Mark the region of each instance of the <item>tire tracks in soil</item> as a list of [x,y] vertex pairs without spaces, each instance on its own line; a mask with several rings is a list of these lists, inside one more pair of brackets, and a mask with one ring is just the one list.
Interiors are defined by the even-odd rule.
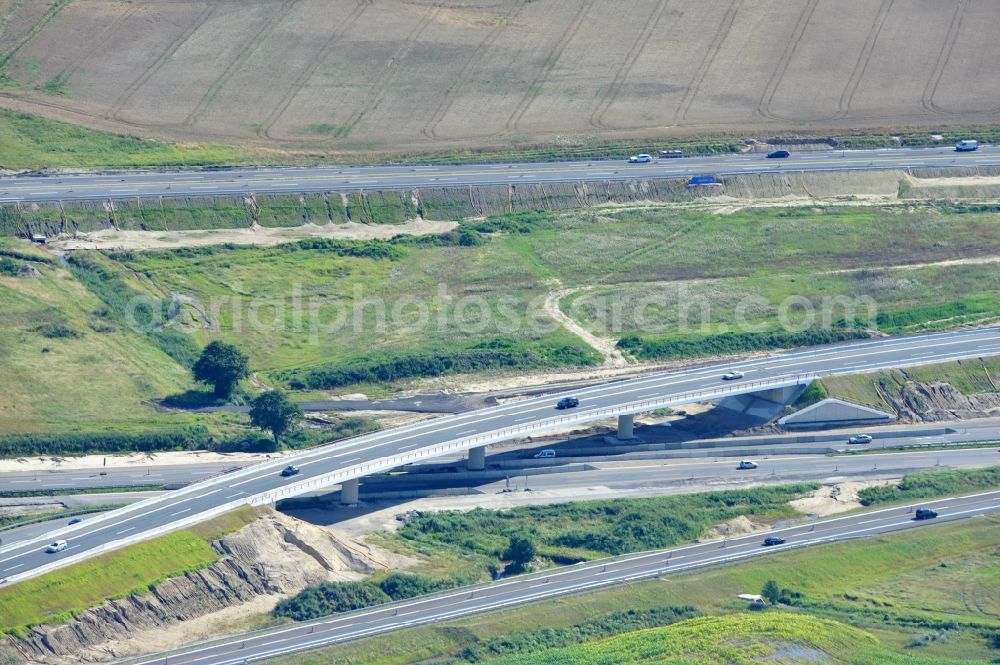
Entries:
[[960,0],[956,4],[947,35],[936,60],[934,69],[923,91],[921,98],[921,106],[930,113],[941,115],[949,113],[936,105],[933,100],[944,74],[945,69],[960,35],[962,23],[970,0]]
[[436,128],[445,118],[459,95],[469,84],[471,74],[481,63],[485,55],[509,25],[515,21],[525,6],[531,0],[522,0],[514,8],[502,17],[466,61],[459,74],[457,80],[442,93],[442,100],[421,132],[425,137],[436,140],[441,138],[437,133]]
[[292,85],[286,92],[281,101],[275,106],[262,124],[258,134],[267,138],[272,138],[270,132],[276,122],[285,112],[325,59],[334,45],[338,43],[352,28],[365,11],[374,4],[374,0],[359,0],[356,7],[341,23],[335,33],[331,36],[305,68],[298,75]]
[[768,81],[756,109],[756,116],[771,119],[784,119],[772,112],[770,107],[804,34],[820,0],[808,0],[785,47],[777,66]]
[[107,39],[117,31],[120,25],[138,10],[139,5],[130,5],[102,30],[99,36],[81,58],[78,59],[62,70],[57,76],[67,83],[80,67],[89,62],[91,58],[104,50]]
[[338,138],[349,135],[354,126],[368,113],[376,110],[383,99],[389,86],[398,74],[400,69],[400,64],[409,55],[420,36],[427,27],[440,12],[440,6],[436,3],[431,5],[415,26],[407,35],[403,43],[397,50],[376,77],[369,91],[368,97],[364,105],[352,114],[337,133]]
[[686,118],[692,104],[698,94],[710,68],[721,50],[723,44],[730,33],[736,17],[743,4],[743,0],[731,0],[714,37],[700,63],[674,115],[674,123]]
[[299,0],[286,0],[261,27],[253,36],[247,39],[243,47],[226,67],[207,89],[196,106],[183,121],[182,125],[187,126],[192,125],[200,119],[212,103],[219,92],[232,76],[259,47],[263,41],[264,36],[272,31],[274,27],[286,17]]
[[882,29],[895,1],[896,0],[883,0],[855,66],[838,102],[838,111],[831,119],[845,118],[850,112],[854,97],[865,75]]
[[579,7],[569,24],[548,54],[526,91],[505,124],[505,130],[509,132],[518,131],[518,126],[532,104],[539,95],[549,75],[561,57],[569,43],[579,31],[584,19],[592,7],[595,0],[581,0]]
[[608,89],[592,113],[589,119],[589,124],[596,129],[605,130],[611,129],[606,123],[604,118],[620,93],[632,69],[645,48],[650,38],[656,31],[659,23],[671,0],[660,0],[656,5],[648,18],[638,38],[633,44],[622,63],[620,64]]
[[218,6],[213,3],[209,3],[198,16],[184,31],[180,36],[168,45],[167,49],[135,80],[125,89],[103,117],[108,120],[120,120],[119,114],[128,102],[163,66],[176,52],[208,19],[215,11]]

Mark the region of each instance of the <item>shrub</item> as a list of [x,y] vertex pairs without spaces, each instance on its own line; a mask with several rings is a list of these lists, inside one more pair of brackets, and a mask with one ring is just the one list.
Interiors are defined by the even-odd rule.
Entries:
[[453,579],[434,579],[419,575],[403,573],[392,573],[377,584],[382,591],[393,600],[400,600],[427,594],[457,586],[457,581]]
[[24,264],[20,262],[5,256],[0,258],[0,275],[13,276],[18,276]]
[[326,582],[307,588],[297,595],[279,602],[273,612],[276,617],[287,617],[297,621],[303,621],[341,612],[349,611],[388,602],[392,599],[376,586],[365,582]]
[[854,327],[797,332],[775,331],[760,333],[725,333],[706,337],[679,339],[651,339],[629,334],[621,338],[617,344],[619,348],[626,350],[641,359],[663,359],[680,358],[707,355],[729,354],[750,351],[826,344],[867,337],[869,333],[862,328]]
[[52,323],[41,325],[35,328],[35,332],[44,337],[51,339],[68,339],[77,338],[81,336],[80,332],[63,323]]
[[910,499],[931,498],[1000,487],[1000,465],[983,469],[923,472],[905,475],[898,484],[872,487],[861,490],[858,494],[860,502],[866,506]]

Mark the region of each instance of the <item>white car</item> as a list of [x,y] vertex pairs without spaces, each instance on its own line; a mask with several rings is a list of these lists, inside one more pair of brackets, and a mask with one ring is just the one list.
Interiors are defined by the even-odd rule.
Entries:
[[741,460],[738,466],[738,469],[742,470],[751,469],[755,469],[759,466],[754,462],[750,460]]
[[726,381],[742,379],[744,377],[744,373],[740,371],[730,371],[722,376],[722,380]]
[[49,544],[46,548],[46,553],[56,553],[65,550],[67,547],[67,540],[57,540]]
[[873,439],[872,436],[865,434],[860,434],[852,436],[848,440],[848,444],[866,444],[871,443]]
[[652,157],[648,154],[638,154],[630,157],[628,161],[631,163],[648,163],[652,162]]

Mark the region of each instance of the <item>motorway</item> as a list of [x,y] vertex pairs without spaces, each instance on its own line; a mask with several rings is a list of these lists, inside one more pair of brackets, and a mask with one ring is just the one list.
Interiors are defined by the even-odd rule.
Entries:
[[[16,580],[191,523],[248,503],[261,504],[330,487],[343,482],[458,451],[628,413],[648,412],[654,409],[807,382],[818,376],[853,374],[887,368],[1000,355],[1000,328],[988,328],[899,338],[888,338],[817,347],[721,366],[707,366],[593,386],[576,391],[581,405],[573,409],[558,412],[550,395],[485,409],[447,416],[338,442],[224,475],[105,514],[50,534],[48,540],[58,536],[69,540],[69,547],[56,555],[44,553],[45,540],[23,541],[0,548],[0,576]],[[738,381],[721,381],[722,372],[738,368],[746,375]],[[289,479],[279,475],[280,468],[294,462],[302,471]]]
[[253,193],[257,194],[323,191],[356,191],[362,189],[403,189],[482,185],[496,185],[641,179],[776,172],[825,171],[951,167],[956,166],[979,167],[1000,165],[1000,147],[983,146],[976,152],[958,153],[949,147],[870,150],[793,152],[788,159],[766,159],[763,154],[729,154],[656,160],[648,164],[630,164],[623,160],[480,165],[327,167],[204,169],[200,171],[93,173],[17,176],[0,178],[0,202],[62,201],[165,196],[204,196]]
[[[234,637],[165,654],[157,654],[130,660],[128,665],[151,665],[168,662],[172,665],[235,665],[361,638],[428,623],[453,619],[571,593],[597,589],[634,580],[674,574],[707,566],[726,564],[757,556],[829,542],[872,536],[966,518],[1000,514],[1000,491],[976,495],[923,502],[921,506],[933,507],[941,516],[930,522],[913,521],[914,506],[890,508],[779,529],[763,534],[757,534],[572,566],[477,587],[464,588],[331,618]],[[767,534],[785,538],[786,544],[764,548],[761,541]],[[757,590],[733,589],[733,595]]]
[[[760,437],[729,437],[714,448],[688,448],[684,455],[691,454],[689,461],[728,455],[733,450],[752,457],[755,453],[745,451],[757,449],[773,450],[775,454],[784,455],[782,448],[810,449],[820,456],[832,448],[855,451],[914,446],[950,446],[1000,441],[1000,418],[984,418],[968,421],[934,423],[934,427],[949,429],[946,433],[927,435],[928,425],[924,424],[871,429],[865,430],[875,437],[872,443],[862,447],[846,446],[846,441],[855,429],[818,434],[824,441],[787,445],[774,442],[794,438],[800,434]],[[0,472],[0,488],[18,491],[88,490],[97,488],[160,487],[177,488],[249,463],[213,461],[165,465],[135,465],[86,468],[50,468],[37,470]],[[636,459],[657,460],[669,459],[670,455],[659,451],[609,454],[599,446],[568,455],[576,462],[611,462]],[[548,442],[539,445],[537,441],[527,449],[510,450],[491,456],[491,461],[509,460],[508,472],[516,476],[519,460],[527,459],[526,465],[535,466],[531,456],[540,447],[556,449],[559,455],[553,465],[564,464],[564,445]],[[435,457],[433,464],[455,464],[464,459],[464,453]],[[962,451],[943,451],[940,464],[950,466],[951,453],[962,455]],[[882,438],[882,431],[893,433],[892,438]],[[572,438],[565,445],[574,447]]]

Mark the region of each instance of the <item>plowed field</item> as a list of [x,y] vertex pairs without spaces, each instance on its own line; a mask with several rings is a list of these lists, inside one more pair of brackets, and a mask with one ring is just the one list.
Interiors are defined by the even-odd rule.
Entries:
[[98,128],[164,138],[317,150],[425,150],[524,143],[747,132],[805,131],[996,124],[1000,107],[1000,38],[1000,4],[993,0],[625,0],[336,0],[0,0],[0,105]]

